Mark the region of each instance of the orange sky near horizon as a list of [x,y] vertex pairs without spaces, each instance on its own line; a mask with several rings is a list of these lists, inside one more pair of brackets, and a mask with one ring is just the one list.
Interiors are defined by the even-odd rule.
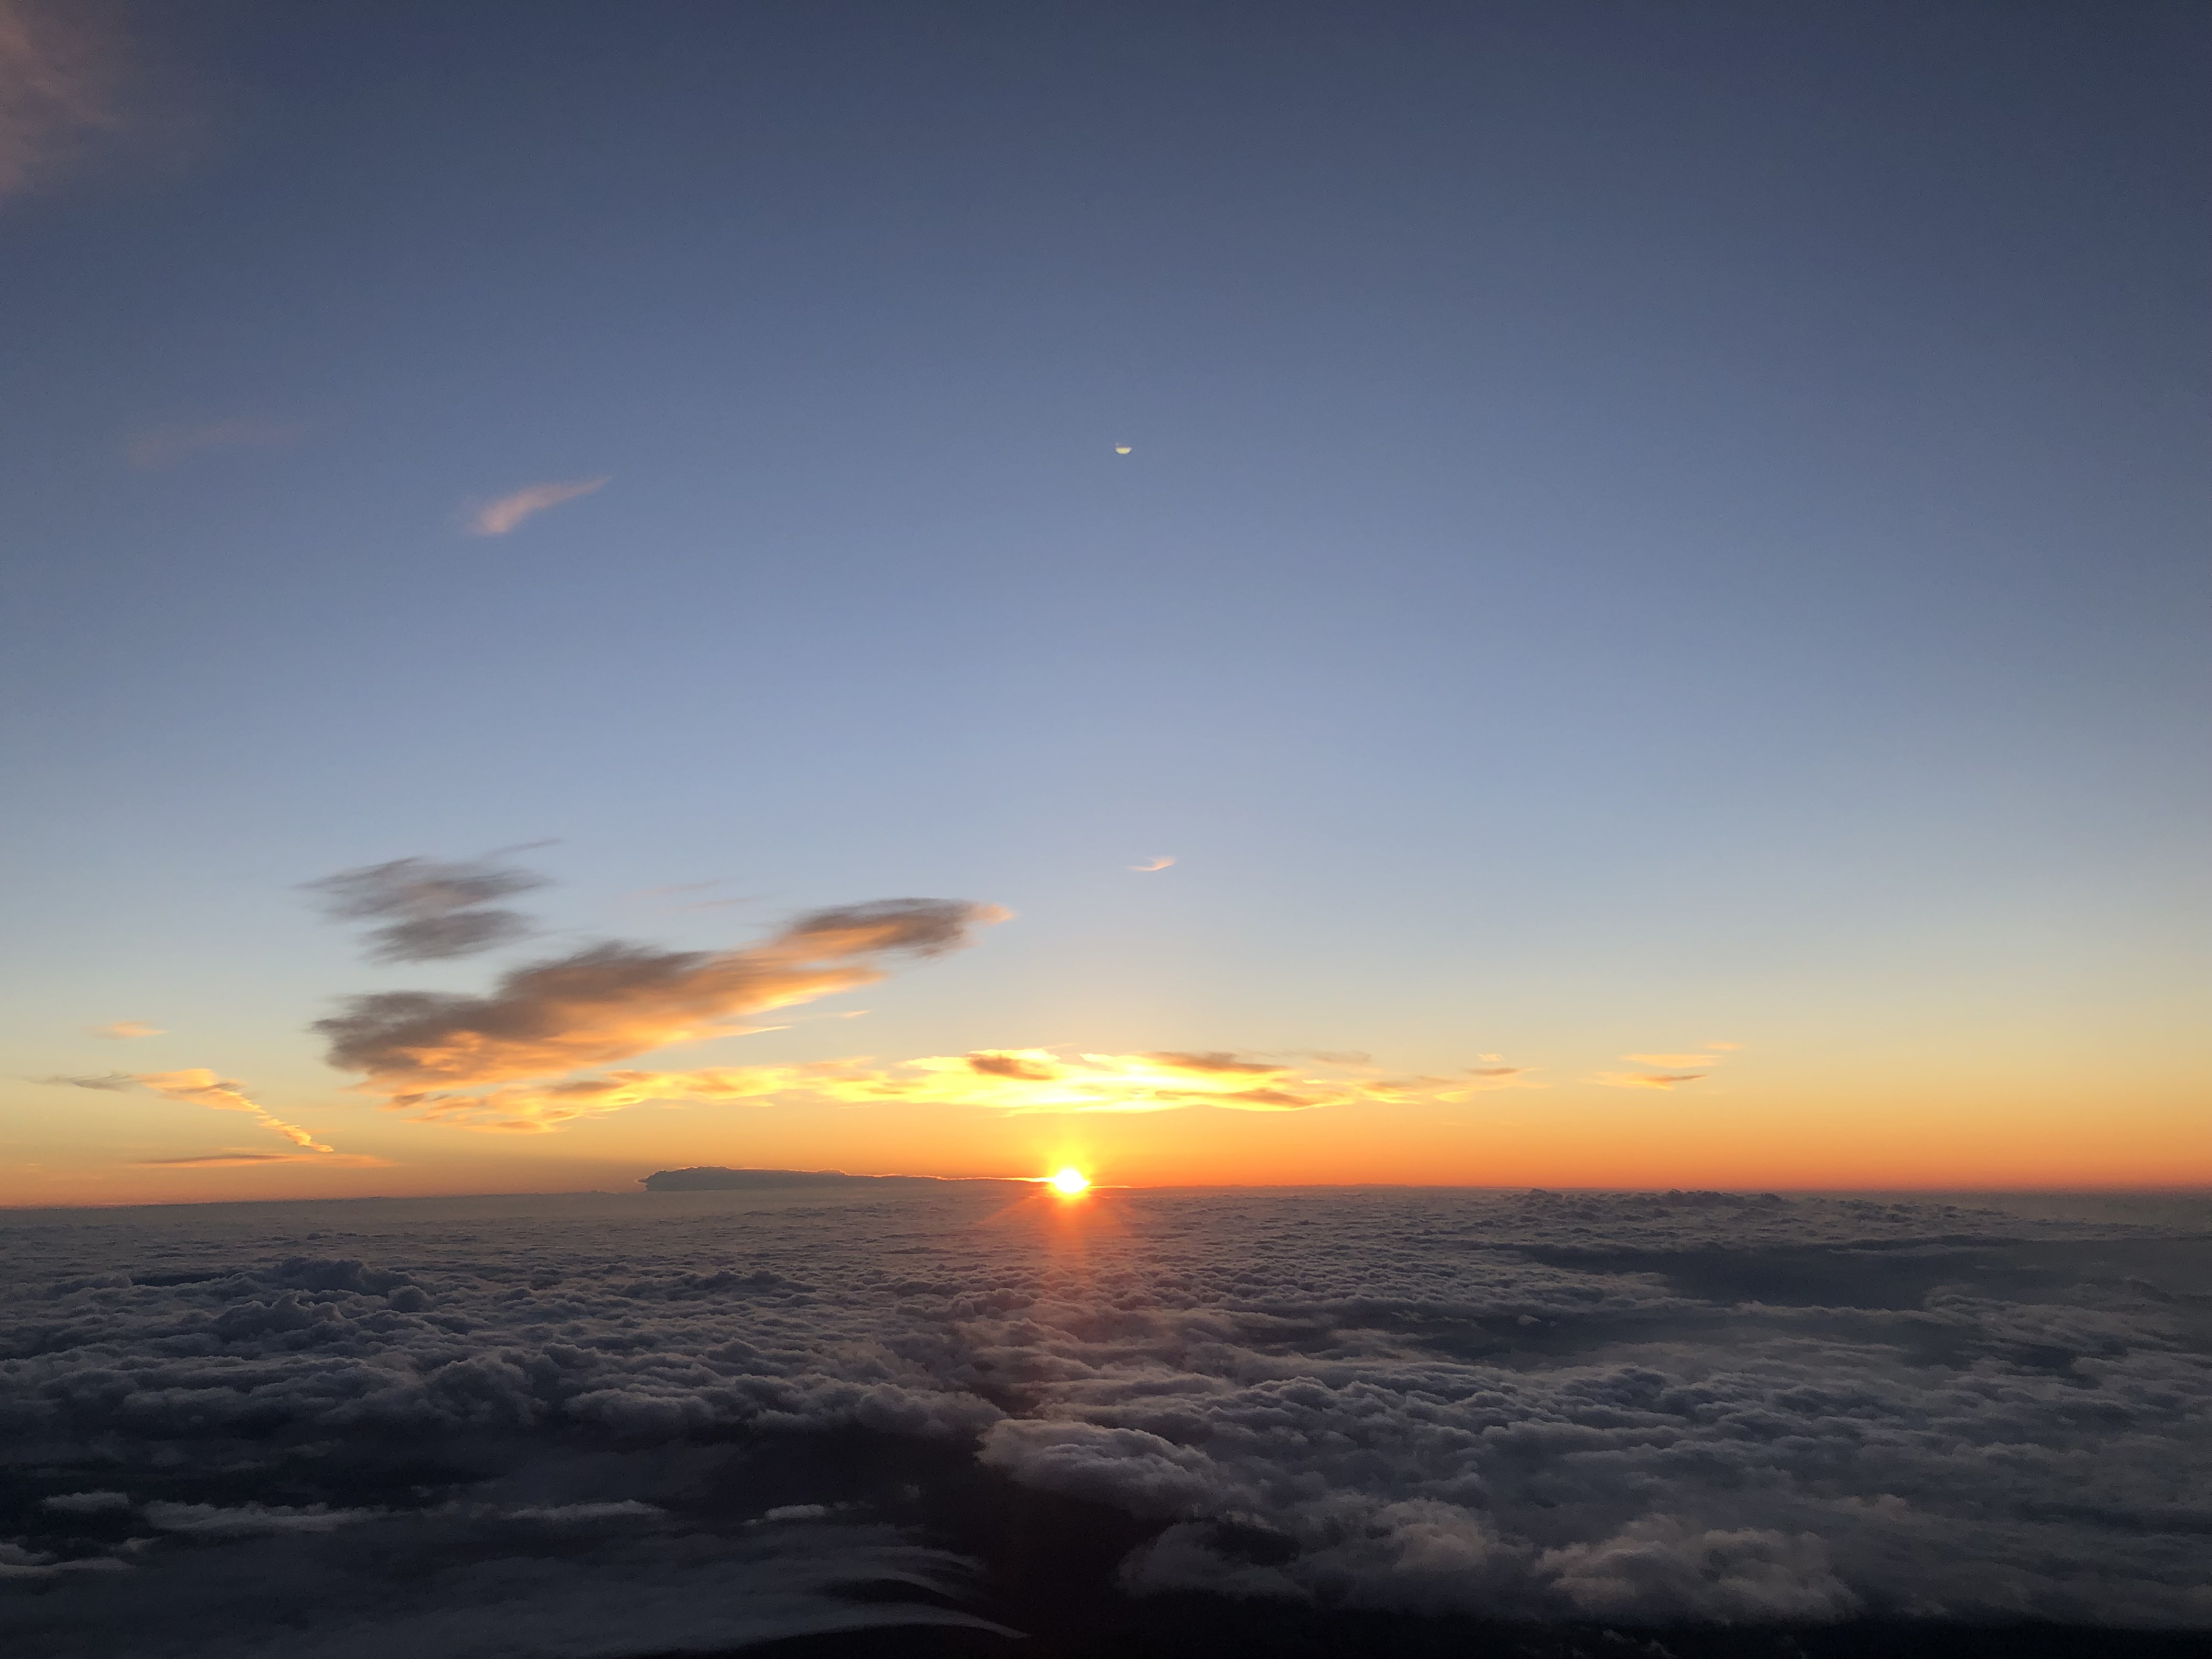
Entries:
[[331,1158],[271,1143],[275,1161],[230,1167],[147,1164],[154,1140],[178,1135],[179,1107],[144,1095],[101,1097],[118,1135],[94,1158],[81,1144],[50,1146],[0,1173],[0,1206],[93,1205],[586,1189],[627,1190],[651,1170],[705,1164],[967,1176],[1036,1176],[1073,1164],[1101,1183],[1150,1186],[1389,1184],[1735,1190],[2056,1190],[2212,1188],[2212,1136],[2192,1103],[2093,1111],[2071,1100],[1954,1102],[1941,1114],[1917,1100],[1782,1099],[1765,1087],[1711,1094],[1573,1086],[1488,1091],[1457,1103],[1364,1102],[1299,1111],[1248,1112],[1197,1106],[1164,1111],[1019,1114],[940,1103],[808,1106],[658,1103],[575,1122],[554,1133],[482,1133],[405,1120],[358,1103],[295,1114],[349,1149]]

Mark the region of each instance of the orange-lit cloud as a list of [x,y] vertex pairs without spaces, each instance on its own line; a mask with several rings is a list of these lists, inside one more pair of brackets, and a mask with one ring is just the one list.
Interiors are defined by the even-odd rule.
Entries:
[[398,1097],[554,1076],[676,1043],[736,1035],[741,1018],[873,983],[885,975],[879,959],[890,954],[934,955],[964,945],[972,928],[1007,917],[997,906],[938,900],[891,900],[813,913],[761,945],[722,953],[661,951],[613,942],[508,972],[488,997],[404,991],[356,997],[343,1012],[315,1024],[331,1041],[331,1064],[367,1074],[366,1089]]
[[134,1039],[164,1034],[162,1030],[141,1022],[127,1020],[119,1020],[87,1029],[88,1034],[110,1039]]
[[1132,871],[1137,872],[1154,872],[1173,866],[1177,860],[1171,855],[1157,855],[1146,863],[1127,866]]
[[306,431],[305,424],[234,419],[166,425],[142,433],[129,441],[125,453],[133,465],[143,469],[159,469],[198,453],[248,447],[270,447],[292,441]]
[[1528,1085],[1524,1068],[1496,1067],[1447,1077],[1383,1074],[1367,1068],[1317,1069],[1220,1052],[1060,1055],[1050,1049],[981,1049],[960,1055],[921,1057],[886,1067],[865,1060],[666,1072],[624,1071],[476,1092],[406,1095],[391,1103],[416,1119],[483,1129],[538,1133],[651,1102],[967,1105],[1011,1113],[1146,1113],[1202,1107],[1282,1113],[1358,1103],[1452,1103],[1488,1089]]
[[292,1153],[231,1151],[218,1153],[173,1158],[133,1160],[137,1168],[199,1168],[311,1164],[320,1167],[395,1168],[393,1161],[366,1154],[298,1152]]
[[1604,1086],[1671,1090],[1678,1085],[1699,1080],[1709,1074],[1709,1070],[1688,1071],[1689,1066],[1710,1068],[1722,1063],[1731,1052],[1741,1050],[1744,1045],[1734,1042],[1712,1042],[1694,1052],[1625,1054],[1620,1058],[1641,1065],[1666,1068],[1659,1073],[1603,1073],[1588,1080]]
[[132,1074],[131,1080],[167,1098],[220,1109],[244,1112],[254,1117],[262,1126],[313,1153],[330,1154],[334,1149],[316,1140],[310,1132],[276,1118],[242,1092],[245,1085],[236,1080],[222,1079],[207,1068],[190,1068],[173,1072]]
[[262,1126],[315,1154],[331,1154],[333,1149],[315,1140],[310,1132],[275,1117],[243,1092],[245,1085],[234,1079],[226,1079],[207,1068],[190,1068],[173,1072],[143,1073],[117,1072],[93,1075],[47,1077],[44,1082],[102,1091],[124,1091],[141,1086],[167,1098],[218,1109],[239,1111],[252,1115]]
[[0,196],[15,194],[35,185],[74,155],[88,137],[119,131],[125,124],[120,100],[120,60],[113,40],[95,26],[85,9],[53,0],[0,0]]
[[547,482],[531,485],[475,507],[470,516],[470,527],[472,534],[487,537],[507,535],[528,519],[554,506],[596,492],[610,481],[611,474],[592,479],[563,482]]

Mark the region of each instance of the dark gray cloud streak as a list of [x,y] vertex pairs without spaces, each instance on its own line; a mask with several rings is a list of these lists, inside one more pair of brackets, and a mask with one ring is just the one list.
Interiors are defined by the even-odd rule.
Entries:
[[495,907],[497,900],[546,884],[546,878],[525,870],[486,860],[446,862],[417,855],[346,871],[303,884],[333,920],[381,921],[368,933],[369,958],[387,963],[461,957],[516,941],[532,931],[528,919],[519,912]]
[[[1633,1625],[1915,1618],[2212,1628],[2207,1476],[2212,1474],[2212,1250],[2203,1214],[2094,1224],[1932,1204],[1761,1198],[1365,1192],[1107,1194],[1079,1252],[1002,1187],[448,1200],[0,1218],[0,1448],[8,1487],[0,1592],[0,1647],[167,1656],[640,1653],[920,1615],[896,1596],[854,1604],[837,1583],[902,1577],[975,1607],[925,1490],[963,1468],[1125,1515],[1146,1534],[1120,1566],[1127,1590],[1204,1589],[1275,1604]],[[863,1480],[832,1446],[872,1444]]]

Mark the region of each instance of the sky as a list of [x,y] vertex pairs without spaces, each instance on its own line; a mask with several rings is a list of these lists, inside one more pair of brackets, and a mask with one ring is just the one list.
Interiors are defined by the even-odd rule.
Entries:
[[2212,1185],[2206,1078],[2208,160],[2200,99],[2212,24],[2187,5],[1042,4],[0,3],[0,1204],[626,1188],[651,1170],[706,1164],[1003,1176],[1078,1164],[1103,1184],[1365,1182],[1779,1189]]

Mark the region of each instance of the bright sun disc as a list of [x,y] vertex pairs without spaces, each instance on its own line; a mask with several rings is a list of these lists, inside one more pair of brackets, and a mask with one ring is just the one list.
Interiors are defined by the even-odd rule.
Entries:
[[1050,1177],[1048,1183],[1055,1191],[1063,1195],[1072,1196],[1085,1191],[1090,1184],[1088,1178],[1080,1171],[1071,1167],[1060,1170]]

